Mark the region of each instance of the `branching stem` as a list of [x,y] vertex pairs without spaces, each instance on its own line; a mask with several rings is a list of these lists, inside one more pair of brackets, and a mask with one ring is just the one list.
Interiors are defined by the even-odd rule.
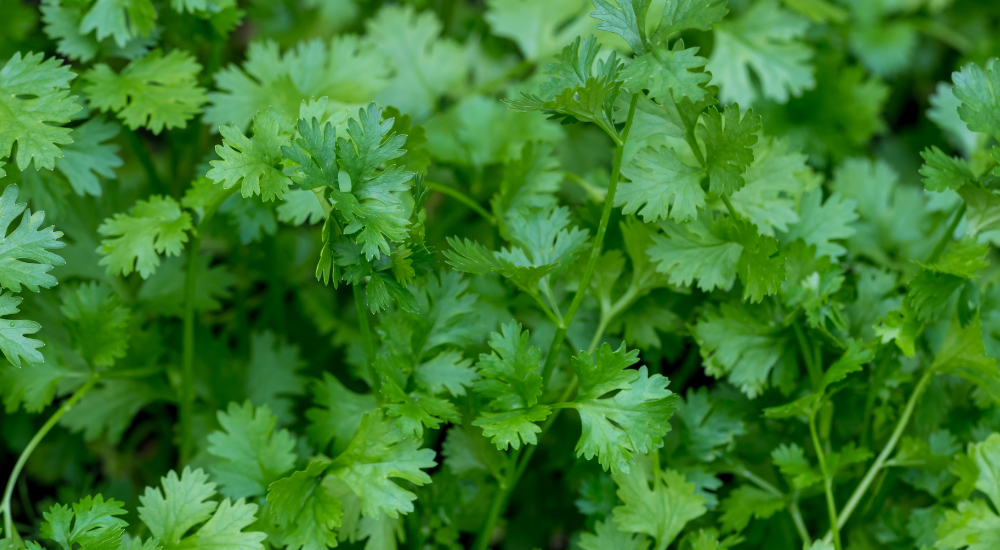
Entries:
[[497,219],[476,201],[459,190],[439,183],[425,181],[424,184],[427,188],[441,193],[451,197],[457,200],[477,213],[485,220],[492,225],[497,226]]
[[[591,277],[602,250],[603,242],[609,222],[618,183],[625,144],[633,122],[639,94],[633,94],[626,121],[621,135],[616,144],[611,177],[599,225],[585,270],[573,299],[561,323],[556,329],[542,372],[543,388],[546,387],[551,376],[568,327],[572,321],[588,290]],[[476,540],[474,550],[484,550],[488,547],[495,527],[506,502],[528,465],[537,445],[527,445],[509,455],[508,459],[506,488],[502,485],[498,488],[483,526]],[[538,436],[539,442],[558,416],[559,409],[555,409],[545,421]],[[575,378],[564,391],[559,402],[567,401],[576,390],[578,384]]]
[[4,533],[6,537],[16,541],[19,537],[14,528],[11,511],[11,497],[19,475],[32,453],[47,434],[59,421],[65,414],[69,412],[80,399],[91,390],[100,378],[99,374],[93,373],[79,389],[60,405],[58,409],[43,425],[29,442],[17,460],[7,483],[0,507],[3,511],[4,525]]

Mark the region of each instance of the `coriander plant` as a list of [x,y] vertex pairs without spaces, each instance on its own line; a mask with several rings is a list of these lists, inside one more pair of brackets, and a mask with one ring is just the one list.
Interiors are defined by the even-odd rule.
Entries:
[[1000,2],[981,0],[0,0],[0,388],[4,483],[0,550],[322,550],[329,548],[436,550],[726,550],[996,550],[1000,538],[1000,230]]

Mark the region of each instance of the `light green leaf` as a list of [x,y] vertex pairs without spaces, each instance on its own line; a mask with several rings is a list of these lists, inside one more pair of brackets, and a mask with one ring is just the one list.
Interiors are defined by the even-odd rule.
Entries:
[[146,200],[140,200],[125,214],[119,213],[104,221],[98,228],[98,233],[105,237],[97,251],[102,257],[98,265],[107,266],[108,273],[126,276],[137,270],[143,279],[147,279],[159,265],[159,254],[179,255],[188,239],[188,232],[192,227],[191,216],[181,210],[180,206],[173,198],[155,195]]
[[219,460],[209,468],[215,478],[222,487],[221,492],[229,498],[257,497],[264,495],[269,485],[293,468],[296,458],[293,450],[295,442],[291,433],[286,430],[275,430],[276,418],[265,404],[256,409],[249,401],[241,406],[235,403],[229,403],[227,411],[217,411],[217,417],[222,430],[209,433],[207,452]]

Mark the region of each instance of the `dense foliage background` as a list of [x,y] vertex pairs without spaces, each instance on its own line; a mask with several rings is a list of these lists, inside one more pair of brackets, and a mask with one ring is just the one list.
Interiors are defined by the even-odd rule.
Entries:
[[1000,547],[1000,281],[993,247],[1000,244],[1000,63],[1000,3],[990,0],[449,0],[0,0],[0,327],[1,463],[13,474],[3,496],[3,548],[184,549],[463,548],[633,550],[652,548],[993,549]]

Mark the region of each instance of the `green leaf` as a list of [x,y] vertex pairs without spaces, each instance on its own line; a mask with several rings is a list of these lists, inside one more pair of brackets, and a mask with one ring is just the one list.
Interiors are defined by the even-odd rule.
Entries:
[[[626,369],[638,361],[638,351],[627,352],[623,344],[616,352],[606,343],[593,354],[583,352],[571,360],[580,382],[579,394],[571,405],[581,415],[582,433],[576,447],[577,455],[590,459],[596,455],[603,468],[614,473],[629,470],[633,452],[644,453],[654,451],[663,445],[663,438],[670,429],[669,419],[674,413],[677,397],[666,388],[670,381],[658,374],[649,376],[645,366],[637,370]],[[614,395],[605,397],[608,393],[617,390]]]
[[500,412],[482,412],[471,424],[483,428],[483,435],[492,440],[498,450],[506,450],[511,447],[518,451],[522,443],[526,445],[537,445],[537,434],[541,433],[541,429],[536,423],[545,420],[552,412],[549,406],[541,404],[537,404],[527,408],[521,408]]
[[986,355],[979,315],[978,314],[964,327],[957,321],[952,322],[943,342],[934,359],[931,368],[936,369],[963,377],[986,393],[995,400],[1000,401],[1000,369],[998,369],[996,360]]
[[958,190],[973,179],[974,175],[967,161],[963,159],[948,156],[934,145],[920,153],[925,163],[920,169],[925,188],[929,191],[936,192],[941,192],[947,189]]
[[[579,36],[590,33],[595,26],[594,21],[586,12],[594,5],[588,0],[554,0],[543,2],[535,2],[528,0],[488,0],[484,17],[494,35],[512,40],[526,59],[537,61],[547,59]],[[525,21],[531,21],[532,25],[526,25]]]
[[36,350],[44,345],[41,341],[24,336],[40,331],[41,325],[33,321],[21,320],[11,320],[5,317],[19,312],[18,307],[23,299],[9,292],[5,292],[0,295],[0,349],[9,362],[20,369],[22,358],[29,363],[38,363],[44,361],[42,354]]
[[[322,112],[321,121],[345,108],[356,108],[366,104],[388,85],[392,67],[370,42],[345,33],[326,42],[318,40],[303,41],[281,54],[278,43],[271,40],[253,41],[246,49],[246,59],[240,68],[232,63],[213,74],[216,90],[207,93],[209,104],[205,109],[204,122],[214,128],[231,124],[245,132],[258,112],[266,112],[271,109],[284,117],[297,118],[305,102],[319,98],[313,105]],[[313,116],[301,116],[308,122]]]
[[745,185],[730,197],[735,210],[759,228],[762,234],[774,236],[776,231],[785,232],[790,230],[789,226],[804,220],[804,212],[799,216],[797,202],[804,211],[803,196],[817,183],[817,179],[807,163],[808,157],[791,147],[788,139],[766,136],[753,145],[753,162],[747,167],[744,177]]
[[251,334],[250,349],[250,362],[246,370],[245,395],[256,406],[267,406],[277,418],[279,424],[284,425],[293,423],[297,418],[294,413],[295,403],[291,396],[301,396],[306,390],[306,379],[298,372],[305,367],[305,362],[300,358],[298,346],[286,342],[270,331]]
[[452,350],[447,350],[420,364],[414,370],[414,380],[416,384],[433,395],[437,395],[446,391],[455,398],[466,394],[466,388],[471,388],[480,375],[471,366],[473,361],[463,358],[462,353]]
[[454,426],[449,429],[445,440],[442,446],[442,453],[445,458],[444,463],[453,474],[459,475],[478,470],[488,472],[496,478],[501,479],[506,457],[492,446],[487,438],[481,435],[475,430],[462,426]]
[[743,485],[732,491],[728,497],[722,502],[720,507],[723,513],[720,519],[723,531],[734,531],[739,532],[746,528],[752,518],[761,519],[767,519],[785,507],[784,499],[753,486]]
[[313,459],[304,470],[295,472],[289,476],[271,483],[267,495],[269,506],[267,514],[277,528],[277,543],[291,550],[322,550],[337,546],[337,536],[333,529],[340,527],[343,512],[340,503],[328,489],[328,484],[322,481],[322,476],[331,462],[324,459]]
[[950,549],[989,550],[1000,545],[1000,517],[982,500],[959,502],[957,511],[949,510],[945,512],[945,519],[937,526],[936,530],[938,537],[935,547]]
[[90,442],[100,438],[112,444],[118,443],[139,412],[153,401],[175,399],[174,394],[156,390],[147,383],[142,381],[105,379],[98,383],[98,387],[90,391],[73,409],[73,413],[62,418],[61,425],[73,432],[81,432],[84,440]]
[[164,56],[160,50],[154,50],[146,56],[131,62],[118,75],[106,64],[98,64],[84,75],[85,84],[84,90],[93,106],[105,112],[110,110],[117,112],[127,126],[133,130],[141,126],[158,135],[163,129],[183,128],[190,119],[200,113],[200,107],[206,100],[205,90],[197,85],[197,75],[201,70],[201,66],[190,53],[183,50],[174,50]]
[[708,60],[695,54],[700,50],[696,47],[685,49],[683,41],[679,39],[672,49],[658,47],[638,57],[621,72],[623,87],[633,93],[640,93],[644,90],[649,90],[648,97],[663,103],[685,99],[695,102],[704,100],[708,93],[705,87],[711,79],[711,74],[704,72],[695,72],[694,69],[702,69]]
[[816,245],[816,254],[828,256],[833,259],[843,256],[848,250],[843,245],[833,241],[847,239],[855,234],[854,222],[859,218],[855,210],[856,202],[852,199],[846,199],[836,192],[832,194],[823,202],[823,192],[818,188],[803,194],[800,203],[799,221],[790,227],[787,233],[781,239],[787,243],[801,238],[807,245]]
[[[162,478],[162,489],[149,487],[140,498],[139,517],[146,525],[153,536],[161,541],[164,550],[206,550],[223,547],[234,550],[263,550],[264,533],[242,530],[254,522],[258,505],[245,503],[242,498],[233,504],[228,498],[219,503],[210,500],[215,494],[215,484],[207,481],[208,477],[202,469],[192,470],[186,467],[179,478],[173,470]],[[200,524],[190,536],[186,533]]]
[[731,239],[739,243],[743,249],[736,267],[740,280],[744,285],[743,298],[753,303],[759,302],[766,296],[776,294],[785,278],[785,258],[778,253],[778,241],[772,237],[759,234],[755,226],[742,220],[735,220],[734,225],[730,232]]
[[823,375],[820,393],[824,391],[831,385],[839,382],[845,379],[849,374],[863,370],[863,365],[869,362],[873,359],[874,355],[871,349],[867,348],[860,340],[852,340],[842,356],[835,361],[827,370]]
[[6,365],[0,369],[0,392],[3,396],[6,410],[9,414],[17,411],[21,405],[26,412],[39,413],[53,401],[58,385],[65,379],[74,373],[61,363],[50,359],[33,364],[30,368],[22,368],[12,365]]
[[737,267],[743,248],[740,244],[730,241],[726,233],[726,226],[719,222],[713,222],[707,216],[684,225],[664,221],[659,224],[666,236],[653,235],[653,244],[648,248],[649,257],[656,265],[657,272],[667,275],[671,284],[689,286],[696,281],[698,288],[708,292],[716,288],[730,289],[737,275]]
[[105,237],[97,251],[102,257],[98,265],[107,266],[108,273],[126,276],[136,270],[146,280],[159,266],[159,254],[170,256],[179,255],[188,239],[188,232],[192,227],[191,216],[181,210],[180,206],[173,198],[155,195],[146,200],[140,200],[125,214],[119,213],[104,221],[98,228],[98,233]]
[[704,498],[695,492],[695,485],[687,481],[683,475],[673,470],[666,470],[662,472],[652,472],[653,476],[658,476],[662,479],[651,489],[649,485],[648,474],[643,468],[633,468],[628,472],[621,472],[614,476],[619,488],[617,493],[623,504],[613,509],[614,519],[620,531],[631,533],[643,533],[656,538],[656,549],[663,550],[674,540],[687,523],[703,515],[706,511]]
[[[715,42],[706,68],[720,88],[719,99],[724,103],[738,103],[748,107],[763,97],[781,104],[788,102],[790,96],[798,97],[815,86],[814,69],[809,63],[813,52],[802,40],[809,26],[807,20],[781,8],[778,0],[767,0],[756,3],[738,19],[714,25]],[[751,73],[756,77],[759,87],[752,81]]]
[[102,192],[98,176],[111,179],[115,178],[115,168],[122,166],[122,160],[116,155],[119,145],[103,143],[118,135],[120,129],[116,124],[104,121],[104,117],[98,116],[73,129],[71,135],[73,142],[63,147],[63,156],[56,160],[56,166],[66,177],[75,192],[80,196],[89,195],[100,196]]
[[653,42],[662,43],[675,33],[689,29],[695,29],[703,31],[709,31],[713,24],[722,20],[728,12],[726,0],[676,0],[665,3],[660,21],[652,37]]
[[580,550],[648,550],[650,543],[648,539],[640,535],[626,533],[619,530],[613,519],[596,522],[593,534],[588,532],[581,535],[578,542]]
[[361,500],[362,511],[367,517],[376,518],[383,512],[390,517],[398,517],[400,512],[407,513],[413,511],[412,501],[418,497],[394,482],[393,478],[409,481],[419,486],[430,482],[431,478],[421,470],[435,467],[434,451],[430,449],[420,449],[420,440],[403,437],[388,421],[383,420],[382,413],[377,410],[368,413],[364,416],[357,434],[345,451],[330,464],[330,472],[348,485]]
[[597,29],[615,33],[622,37],[637,56],[642,55],[645,51],[646,16],[652,0],[636,0],[636,5],[630,0],[621,0],[614,5],[605,0],[593,0],[596,11],[592,12],[590,16],[601,21],[596,27]]
[[614,123],[614,104],[620,92],[621,83],[619,72],[622,66],[614,52],[607,59],[597,61],[600,48],[593,36],[581,41],[580,37],[564,48],[555,63],[547,63],[544,68],[549,80],[540,87],[540,95],[523,94],[522,99],[507,103],[517,111],[541,111],[553,114],[567,123],[582,121],[595,123],[615,140],[619,139]]
[[1000,229],[1000,195],[995,191],[972,185],[965,185],[958,190],[959,195],[964,199],[967,205],[967,209],[965,218],[967,231],[969,235],[974,237],[984,232]]
[[[45,216],[44,212],[31,213],[24,203],[17,203],[19,189],[17,185],[8,185],[0,196],[0,287],[20,293],[22,285],[35,293],[41,288],[50,288],[58,283],[56,278],[47,272],[65,263],[64,259],[49,250],[62,248],[65,244],[59,240],[64,234],[51,227],[39,230]],[[9,228],[20,214],[20,223],[10,232]]]
[[254,117],[252,139],[247,137],[234,125],[219,127],[223,138],[223,145],[216,145],[216,152],[222,160],[211,160],[212,169],[207,172],[207,177],[222,185],[224,189],[228,189],[241,182],[241,194],[245,197],[260,195],[265,202],[280,199],[288,191],[290,180],[277,165],[281,158],[282,147],[288,146],[290,137],[283,127],[284,119],[274,111],[270,110]]
[[357,432],[366,413],[376,408],[376,401],[373,395],[359,394],[351,391],[342,385],[337,378],[324,372],[322,381],[317,381],[313,387],[315,407],[308,409],[305,416],[310,420],[307,430],[312,441],[320,446],[320,450],[325,450],[332,441],[336,442],[335,449],[341,450],[346,448]]
[[752,147],[758,140],[757,132],[761,131],[761,117],[753,114],[752,110],[747,110],[741,117],[739,105],[726,106],[721,114],[714,106],[707,109],[703,118],[703,125],[698,127],[699,134],[705,144],[706,152],[706,166],[710,180],[710,192],[717,194],[732,194],[741,189],[746,183],[743,175],[754,160],[754,153]]
[[542,391],[542,379],[538,371],[541,365],[541,354],[539,350],[528,343],[529,337],[528,331],[522,331],[519,324],[511,322],[502,326],[500,333],[492,333],[489,344],[493,351],[489,355],[481,354],[476,366],[481,378],[474,383],[474,389],[477,394],[490,400],[492,406],[503,411],[532,407],[537,403]]
[[92,282],[63,293],[60,309],[67,321],[67,325],[75,346],[83,358],[93,365],[100,367],[108,367],[114,364],[116,360],[125,357],[128,347],[130,333],[131,311],[124,306],[108,285]]
[[804,450],[795,443],[780,445],[772,451],[771,456],[774,463],[782,474],[790,480],[795,488],[800,490],[809,488],[823,481],[823,475],[812,466],[805,457]]
[[701,186],[701,181],[706,175],[704,168],[690,166],[681,161],[674,149],[662,146],[657,149],[647,146],[637,152],[622,170],[622,174],[631,181],[621,182],[615,198],[615,206],[621,206],[623,214],[637,213],[647,222],[670,219],[681,223],[693,220],[698,216],[698,210],[705,206],[706,193]]
[[72,508],[59,504],[53,505],[49,511],[42,514],[45,519],[41,526],[41,534],[44,538],[56,541],[64,550],[70,550],[77,544],[84,548],[89,548],[111,532],[111,536],[121,539],[121,531],[127,524],[123,519],[116,517],[126,514],[123,503],[112,499],[104,500],[103,496],[99,494],[93,497],[88,496],[73,504]]
[[706,373],[718,378],[724,376],[750,398],[756,397],[768,386],[768,378],[776,368],[780,367],[787,361],[794,359],[790,338],[773,319],[768,318],[767,310],[760,306],[750,306],[737,303],[723,303],[717,308],[707,308],[691,331],[700,347],[700,352],[705,363]]
[[124,47],[132,38],[148,36],[155,28],[157,13],[150,0],[96,0],[80,22],[80,31],[85,34],[96,31],[97,40],[102,40],[107,37],[112,37],[119,47]]
[[52,169],[55,165],[55,160],[64,155],[58,145],[67,145],[73,142],[71,129],[58,126],[69,121],[82,107],[69,92],[70,82],[75,76],[68,65],[63,65],[61,60],[54,58],[45,59],[43,54],[28,53],[23,56],[17,51],[0,70],[0,125],[4,130],[0,135],[0,158],[9,157],[14,143],[18,144],[16,163],[19,169],[24,170],[33,162],[37,169]]
[[995,138],[1000,140],[1000,96],[996,93],[1000,86],[1000,67],[995,59],[990,59],[985,64],[985,69],[974,63],[965,64],[960,71],[952,73],[954,85],[954,95],[961,103],[958,107],[958,113],[962,121],[966,123],[971,131],[989,134]]
[[[373,42],[374,48],[389,60],[394,72],[386,88],[376,92],[376,98],[380,103],[393,106],[419,120],[427,116],[440,98],[460,85],[466,76],[466,66],[460,46],[448,38],[439,38],[442,28],[433,11],[427,10],[419,13],[411,6],[388,5],[380,10],[365,23],[369,39]],[[355,69],[364,73],[369,69],[363,65]]]
[[744,422],[732,414],[732,408],[726,400],[711,398],[707,388],[701,388],[697,390],[689,389],[686,398],[677,403],[677,416],[680,420],[682,439],[686,449],[691,455],[704,462],[710,462],[733,450],[736,443],[736,437],[745,434]]
[[207,452],[219,460],[209,468],[213,476],[222,487],[221,491],[226,497],[237,498],[263,496],[269,485],[293,468],[296,456],[293,452],[295,441],[291,433],[286,430],[275,430],[276,418],[265,404],[257,409],[249,401],[241,406],[235,403],[230,403],[227,411],[217,411],[217,417],[222,430],[209,433]]

